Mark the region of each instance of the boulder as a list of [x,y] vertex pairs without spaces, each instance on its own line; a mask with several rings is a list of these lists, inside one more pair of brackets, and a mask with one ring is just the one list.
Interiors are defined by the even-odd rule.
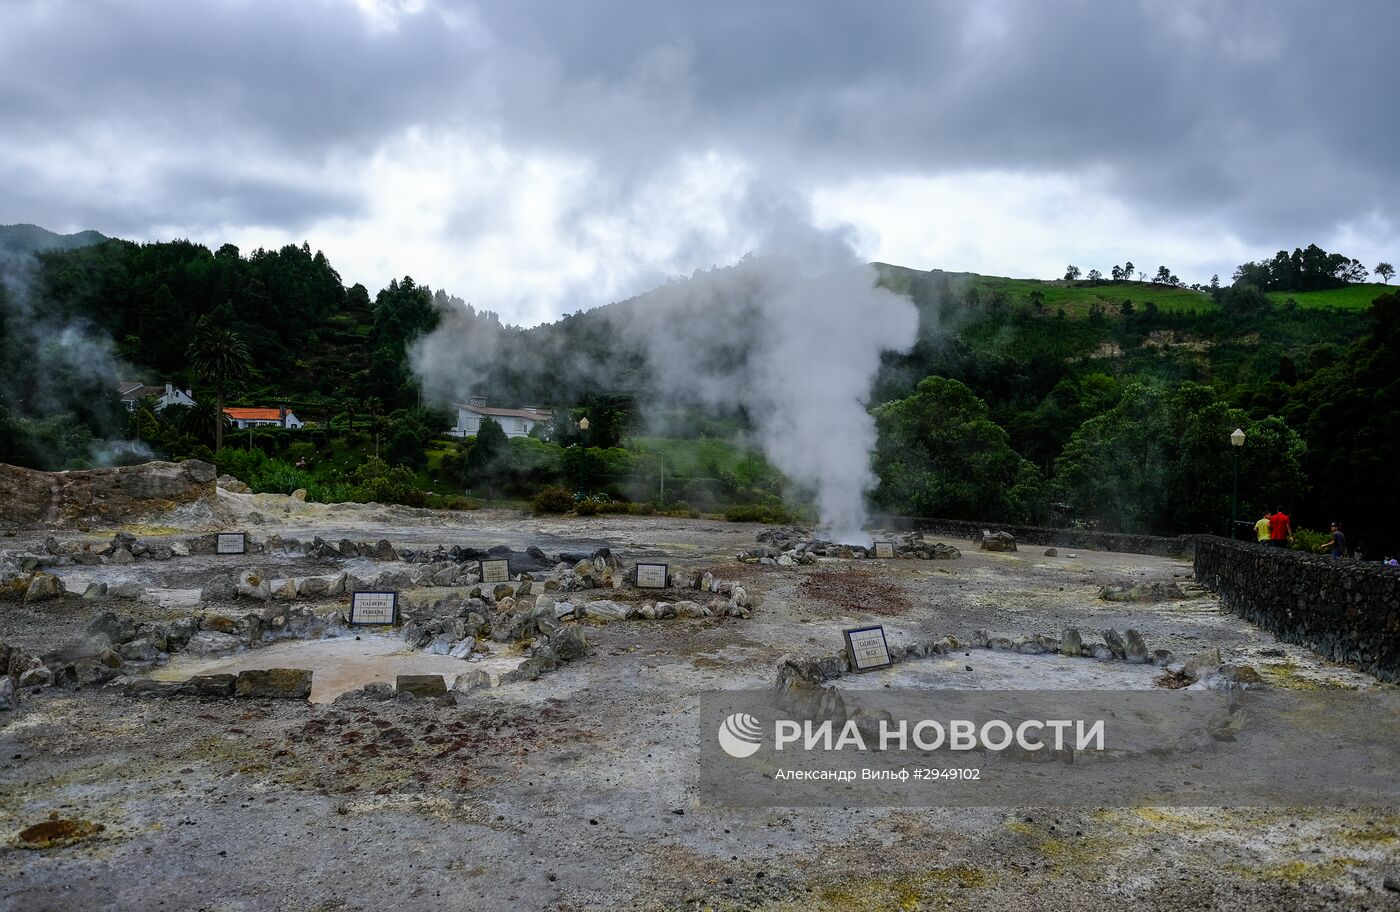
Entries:
[[600,600],[587,603],[583,606],[586,617],[603,622],[620,621],[626,618],[626,609],[621,605],[615,602],[607,600]]
[[1194,679],[1198,680],[1218,670],[1223,662],[1220,652],[1218,648],[1212,648],[1194,655],[1185,662],[1182,670],[1184,674]]
[[89,584],[86,588],[82,596],[85,601],[97,601],[106,598],[108,594],[108,587],[107,583],[95,582]]
[[583,628],[576,625],[571,625],[561,629],[550,637],[549,643],[553,651],[560,661],[567,662],[575,661],[586,656],[588,646]]
[[1044,557],[1058,557],[1058,549],[1054,547],[1050,547],[1044,550]]
[[983,531],[979,545],[982,550],[998,552],[1017,552],[1016,540],[1011,534],[1003,531]]
[[1060,654],[1067,657],[1077,657],[1081,655],[1083,645],[1080,633],[1076,628],[1068,628],[1061,633]]
[[305,699],[309,697],[313,673],[306,669],[273,668],[262,670],[245,670],[238,673],[234,690],[236,696],[254,698]]
[[240,639],[232,634],[219,632],[211,630],[201,630],[191,636],[184,649],[194,655],[212,655],[234,651],[242,645]]
[[261,574],[255,571],[245,571],[240,575],[237,585],[237,594],[241,597],[262,601],[268,601],[273,597],[270,582]]
[[34,574],[31,578],[24,595],[24,603],[29,604],[42,602],[60,598],[66,594],[66,588],[59,578],[50,574],[40,572]]
[[276,585],[270,585],[271,591],[271,598],[279,600],[295,600],[298,596],[298,591],[297,580],[293,578],[288,578],[283,580],[277,581]]
[[40,665],[22,672],[19,676],[17,684],[21,688],[49,686],[53,680],[53,674],[47,667]]
[[177,692],[181,695],[205,697],[228,697],[234,695],[238,676],[233,674],[195,675],[185,681],[178,687]]
[[238,593],[238,582],[232,574],[224,573],[213,576],[205,583],[200,593],[200,601],[207,601],[228,600],[234,598]]
[[126,580],[110,585],[108,592],[109,597],[132,600],[139,599],[145,594],[145,590],[137,581]]
[[449,655],[452,651],[456,643],[453,636],[449,633],[442,633],[433,637],[431,641],[423,648],[426,653],[433,655]]
[[297,590],[300,597],[307,598],[320,598],[327,597],[331,588],[332,580],[324,577],[307,577],[297,580]]
[[216,482],[218,488],[232,493],[247,494],[253,493],[251,489],[247,484],[233,476],[225,474],[217,477]]
[[129,642],[118,645],[115,650],[121,658],[128,662],[149,662],[158,659],[162,652],[151,637],[143,636]]
[[490,676],[487,672],[480,670],[473,670],[456,676],[451,689],[453,693],[467,693],[475,690],[491,688],[492,684]]
[[399,695],[407,695],[419,698],[434,698],[447,695],[447,687],[443,676],[432,674],[407,674],[397,676],[396,683],[396,690]]
[[1102,632],[1107,646],[1111,651],[1113,659],[1125,659],[1127,652],[1127,648],[1122,638],[1115,629],[1107,629]]
[[0,676],[0,711],[12,709],[17,705],[18,698],[13,681],[7,676]]
[[111,563],[121,565],[134,563],[135,557],[132,552],[125,548],[121,548],[114,551],[109,559]]
[[475,649],[476,645],[476,637],[468,636],[460,640],[452,647],[448,653],[451,657],[459,659],[466,659],[470,657]]
[[391,561],[398,560],[399,556],[390,542],[386,540],[380,540],[374,547],[373,558],[382,561]]
[[1139,632],[1131,628],[1124,631],[1125,657],[1128,662],[1134,664],[1143,664],[1149,661],[1149,652],[1143,639]]

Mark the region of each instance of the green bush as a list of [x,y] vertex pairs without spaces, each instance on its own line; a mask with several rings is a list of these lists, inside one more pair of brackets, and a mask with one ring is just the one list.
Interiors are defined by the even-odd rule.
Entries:
[[737,522],[756,522],[770,524],[788,525],[798,522],[799,518],[785,507],[778,505],[735,505],[726,509],[724,515],[727,520]]
[[1321,532],[1303,528],[1293,529],[1293,538],[1289,545],[1291,549],[1316,553],[1321,546],[1331,542],[1331,532]]
[[478,501],[462,495],[436,494],[428,494],[425,500],[425,506],[435,509],[452,510],[476,510],[481,508],[482,504]]
[[592,516],[598,513],[600,504],[590,499],[585,499],[574,504],[574,510],[577,515],[582,516]]
[[573,509],[575,505],[572,495],[565,489],[560,487],[546,487],[537,493],[533,500],[533,509],[536,514],[559,514],[566,513]]

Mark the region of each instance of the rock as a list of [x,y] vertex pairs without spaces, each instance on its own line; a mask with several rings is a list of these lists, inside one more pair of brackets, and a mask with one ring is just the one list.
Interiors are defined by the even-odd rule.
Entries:
[[1044,550],[1044,557],[1058,557],[1058,550],[1054,547],[1050,547]]
[[201,630],[190,637],[184,649],[194,655],[211,655],[234,651],[242,645],[238,637],[228,633],[224,633],[211,630]]
[[121,619],[114,613],[109,611],[102,614],[89,623],[85,630],[86,636],[93,641],[103,636],[108,644],[121,644],[136,638],[138,634],[138,627],[135,621],[131,619]]
[[1125,652],[1125,659],[1132,664],[1145,664],[1149,659],[1149,654],[1145,643],[1139,632],[1130,628],[1124,632]]
[[36,603],[60,598],[66,594],[66,589],[59,578],[50,574],[40,572],[34,574],[31,578],[24,595],[24,603],[29,604]]
[[108,585],[105,583],[95,582],[89,584],[86,588],[82,596],[85,601],[97,601],[105,598],[108,593]]
[[507,598],[512,598],[514,591],[513,585],[506,583],[500,583],[495,585],[492,591],[492,598],[498,603]]
[[426,653],[433,655],[449,655],[454,647],[455,643],[453,636],[449,633],[443,633],[437,635],[423,648]]
[[279,600],[295,600],[298,596],[297,579],[291,578],[279,581],[274,587],[271,587],[271,598]]
[[374,559],[382,561],[394,561],[399,559],[399,555],[390,542],[386,540],[380,540],[375,544],[372,556]]
[[1115,602],[1156,602],[1186,599],[1185,593],[1174,582],[1155,582],[1143,585],[1114,584],[1102,587],[1097,595],[1100,600]]
[[238,673],[234,690],[236,696],[252,698],[307,699],[310,695],[313,674],[310,670],[302,669],[274,668],[262,670],[245,670]]
[[232,493],[247,494],[252,493],[251,488],[245,483],[233,476],[225,474],[220,476],[215,480],[218,488]]
[[550,645],[558,659],[565,662],[575,661],[586,656],[588,647],[583,629],[574,624],[563,628],[550,637]]
[[130,662],[148,662],[153,661],[161,655],[161,651],[150,637],[141,637],[129,642],[121,644],[115,648],[123,660]]
[[451,657],[459,659],[468,659],[476,648],[476,641],[475,637],[469,636],[462,639],[454,645],[448,653]]
[[14,684],[8,675],[0,676],[0,711],[13,709],[17,705],[18,699]]
[[1079,631],[1075,628],[1068,628],[1061,633],[1060,654],[1067,657],[1079,657],[1082,652],[1082,639]]
[[238,583],[232,574],[223,573],[213,576],[205,584],[200,593],[200,601],[212,601],[233,599],[238,593]]
[[234,695],[238,676],[226,673],[222,674],[201,675],[193,676],[179,685],[176,692],[181,695],[205,697],[229,697]]
[[175,620],[168,626],[166,651],[171,652],[185,649],[189,641],[200,630],[200,619],[192,616]]
[[268,580],[256,571],[245,571],[240,575],[237,585],[237,594],[241,597],[262,601],[269,601],[272,596],[271,586]]
[[1096,660],[1105,661],[1115,659],[1114,651],[1108,646],[1104,644],[1093,644],[1090,655]]
[[1222,658],[1218,648],[1212,648],[1194,655],[1185,662],[1182,673],[1194,679],[1199,680],[1209,674],[1216,672],[1222,664]]
[[191,551],[189,546],[186,542],[177,540],[170,543],[170,549],[173,556],[180,557],[190,556]]
[[293,502],[305,502],[308,495],[307,489],[303,488],[298,488],[291,493],[290,497]]
[[605,622],[620,621],[626,618],[626,609],[618,603],[606,600],[600,600],[586,603],[583,607],[586,617]]
[[322,598],[328,596],[332,581],[324,577],[307,577],[297,580],[297,591],[300,598]]
[[441,675],[427,674],[407,674],[397,676],[396,683],[396,690],[399,695],[409,695],[419,698],[433,698],[447,695],[445,679]]
[[159,544],[151,547],[148,553],[151,559],[158,561],[163,561],[170,560],[173,556],[173,551],[171,547],[163,544]]
[[360,557],[360,549],[356,543],[348,539],[342,539],[338,544],[338,550],[343,557],[350,558]]
[[1013,552],[1017,550],[1015,538],[1009,533],[1002,531],[993,532],[989,531],[983,531],[979,545],[982,550],[998,552]]
[[147,679],[140,679],[131,682],[124,687],[124,692],[127,696],[136,697],[167,697],[177,695],[182,684],[178,682],[166,682]]
[[1123,639],[1115,629],[1107,629],[1102,632],[1107,646],[1111,650],[1113,659],[1123,659],[1126,657],[1127,649]]
[[135,557],[128,549],[122,548],[115,551],[110,558],[111,563],[121,565],[134,563]]
[[1218,673],[1225,680],[1232,684],[1246,686],[1259,686],[1265,683],[1263,678],[1252,666],[1244,665],[1239,666],[1227,664],[1221,666]]
[[108,592],[110,597],[131,600],[140,599],[146,592],[139,583],[129,580],[110,585]]
[[41,665],[28,669],[20,674],[17,683],[20,688],[39,687],[47,686],[52,683],[53,673],[46,667]]
[[475,690],[491,688],[492,684],[490,676],[487,672],[479,670],[469,672],[457,675],[451,689],[453,693],[468,693]]

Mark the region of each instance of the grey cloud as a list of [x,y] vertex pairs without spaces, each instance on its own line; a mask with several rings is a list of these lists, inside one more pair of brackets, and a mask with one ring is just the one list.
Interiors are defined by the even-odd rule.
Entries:
[[[1229,4],[1180,2],[832,3],[694,3],[588,2],[434,3],[379,30],[348,3],[218,2],[89,3],[20,1],[0,8],[0,117],[9,143],[66,142],[80,150],[88,132],[109,127],[133,143],[157,142],[197,159],[233,137],[277,163],[365,158],[389,137],[413,125],[454,125],[518,148],[568,153],[597,163],[601,176],[589,204],[616,207],[681,156],[714,149],[752,163],[761,183],[735,217],[749,233],[774,234],[759,198],[798,195],[815,184],[883,174],[989,169],[1074,174],[1101,168],[1119,197],[1142,211],[1213,219],[1251,244],[1284,245],[1319,239],[1337,225],[1395,209],[1400,185],[1394,158],[1400,127],[1387,113],[1400,72],[1392,37],[1400,31],[1400,6],[1380,0],[1339,5],[1265,0]],[[245,187],[172,174],[170,204],[294,222],[350,205],[313,188],[235,206]],[[37,212],[18,210],[23,197],[0,204],[0,219],[73,223],[72,210],[42,202],[44,188],[32,188]]]

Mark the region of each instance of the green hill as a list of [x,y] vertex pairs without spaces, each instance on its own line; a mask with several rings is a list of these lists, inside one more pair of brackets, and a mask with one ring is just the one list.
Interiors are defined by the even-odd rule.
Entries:
[[1290,298],[1301,308],[1334,308],[1346,310],[1365,310],[1370,307],[1376,297],[1393,292],[1397,288],[1379,283],[1358,283],[1339,288],[1304,292],[1270,292],[1268,296],[1275,304],[1285,305]]
[[107,239],[104,235],[92,230],[62,235],[31,224],[0,225],[0,259],[50,250],[69,250],[101,243]]

